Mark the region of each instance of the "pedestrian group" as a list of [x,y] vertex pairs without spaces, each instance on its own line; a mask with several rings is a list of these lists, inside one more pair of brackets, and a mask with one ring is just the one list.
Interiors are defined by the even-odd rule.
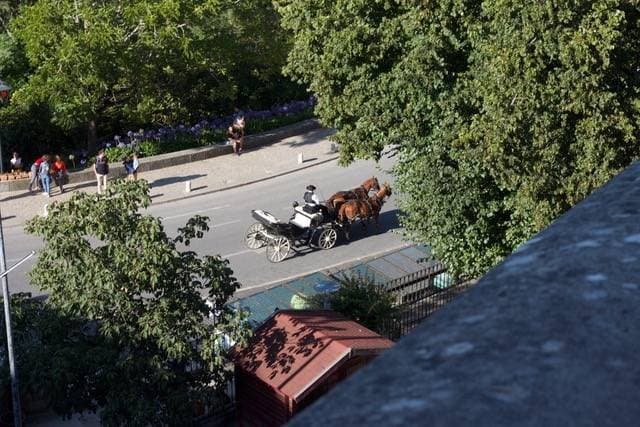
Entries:
[[[64,191],[64,185],[68,183],[69,178],[66,164],[58,154],[52,158],[50,155],[46,154],[39,157],[30,165],[30,180],[28,188],[29,192],[40,191],[47,197],[51,197],[51,186],[52,180],[59,188],[61,195]],[[228,143],[233,146],[233,152],[238,156],[242,153],[245,133],[245,119],[243,114],[237,110],[234,120],[227,130]],[[107,179],[109,172],[109,162],[102,148],[97,154],[93,169],[97,183],[97,190],[99,194],[107,190]],[[133,153],[122,162],[127,174],[127,180],[136,180],[139,167],[138,153]],[[18,153],[14,152],[10,161],[12,174],[23,170],[23,162]]]

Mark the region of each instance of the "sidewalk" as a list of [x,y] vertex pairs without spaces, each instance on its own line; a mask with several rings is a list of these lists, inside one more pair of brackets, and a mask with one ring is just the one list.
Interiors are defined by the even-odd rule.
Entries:
[[[151,196],[154,204],[221,190],[263,180],[326,162],[337,158],[338,154],[331,151],[331,143],[328,138],[334,130],[321,128],[304,134],[287,138],[272,144],[247,150],[240,156],[229,154],[201,161],[139,173],[138,178],[149,181],[151,189]],[[56,201],[67,200],[75,191],[96,192],[95,181],[77,184],[70,184],[65,189],[65,193],[61,195],[57,187],[52,186],[51,198],[47,198],[40,194],[33,194],[23,191],[0,193],[2,205],[2,218],[4,227],[19,226],[32,217],[43,213],[45,204],[50,204]],[[185,193],[186,181],[191,181],[191,193]],[[298,154],[303,154],[304,162],[298,163]]]

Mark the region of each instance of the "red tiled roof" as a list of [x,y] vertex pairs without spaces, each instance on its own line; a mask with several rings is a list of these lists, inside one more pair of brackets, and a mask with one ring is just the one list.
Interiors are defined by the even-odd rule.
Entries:
[[284,395],[288,396],[294,400],[304,392],[310,389],[318,379],[353,352],[360,354],[375,354],[393,346],[393,342],[355,322],[347,319],[334,311],[283,310],[275,314],[257,330],[250,345],[245,349],[237,351],[234,356],[235,362],[238,367],[255,376]]

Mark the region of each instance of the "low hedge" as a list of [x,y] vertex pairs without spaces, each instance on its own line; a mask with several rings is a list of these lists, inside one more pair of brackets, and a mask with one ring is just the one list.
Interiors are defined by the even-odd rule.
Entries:
[[[136,144],[134,147],[127,146],[121,147],[110,147],[105,149],[106,156],[111,162],[122,161],[132,155],[134,151],[137,151],[139,157],[146,157],[188,149],[203,147],[219,144],[226,144],[227,141],[226,132],[218,129],[214,130],[208,129],[204,129],[197,136],[189,133],[177,134],[170,138],[158,139],[148,139]],[[245,133],[247,135],[259,133],[271,130],[302,121],[314,117],[312,108],[290,115],[272,117],[265,119],[246,120]],[[86,162],[90,167],[95,161],[95,157]]]

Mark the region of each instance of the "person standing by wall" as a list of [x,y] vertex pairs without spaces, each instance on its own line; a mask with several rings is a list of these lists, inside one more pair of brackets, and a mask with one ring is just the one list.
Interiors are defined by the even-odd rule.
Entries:
[[94,167],[94,172],[96,176],[98,187],[98,193],[101,194],[104,188],[106,192],[107,184],[107,177],[109,169],[108,161],[104,153],[104,150],[99,150]]
[[233,146],[234,153],[238,155],[242,152],[244,139],[245,120],[243,115],[237,115],[232,124],[227,131],[227,135],[230,141]]
[[23,168],[22,161],[17,152],[13,152],[13,155],[10,161],[11,168],[11,172],[13,173],[22,171]]
[[138,155],[134,152],[131,157],[124,161],[123,164],[127,173],[127,180],[133,180],[133,181],[137,180],[137,171],[139,166]]
[[137,176],[139,165],[138,155],[137,152],[134,152],[132,158],[132,163],[133,171],[132,176],[133,174],[133,180],[135,181],[137,180]]
[[37,158],[31,166],[30,173],[31,174],[30,178],[30,182],[28,188],[29,192],[32,192],[35,183],[36,190],[40,190],[41,187],[39,179],[39,168],[44,158],[44,156]]
[[55,182],[59,187],[60,191],[61,195],[64,191],[63,185],[65,184],[68,179],[68,173],[66,165],[59,155],[56,155],[53,163],[51,167],[52,174]]
[[39,166],[38,174],[43,186],[43,195],[50,197],[50,185],[51,181],[50,172],[50,158],[47,154],[42,157],[42,161]]

